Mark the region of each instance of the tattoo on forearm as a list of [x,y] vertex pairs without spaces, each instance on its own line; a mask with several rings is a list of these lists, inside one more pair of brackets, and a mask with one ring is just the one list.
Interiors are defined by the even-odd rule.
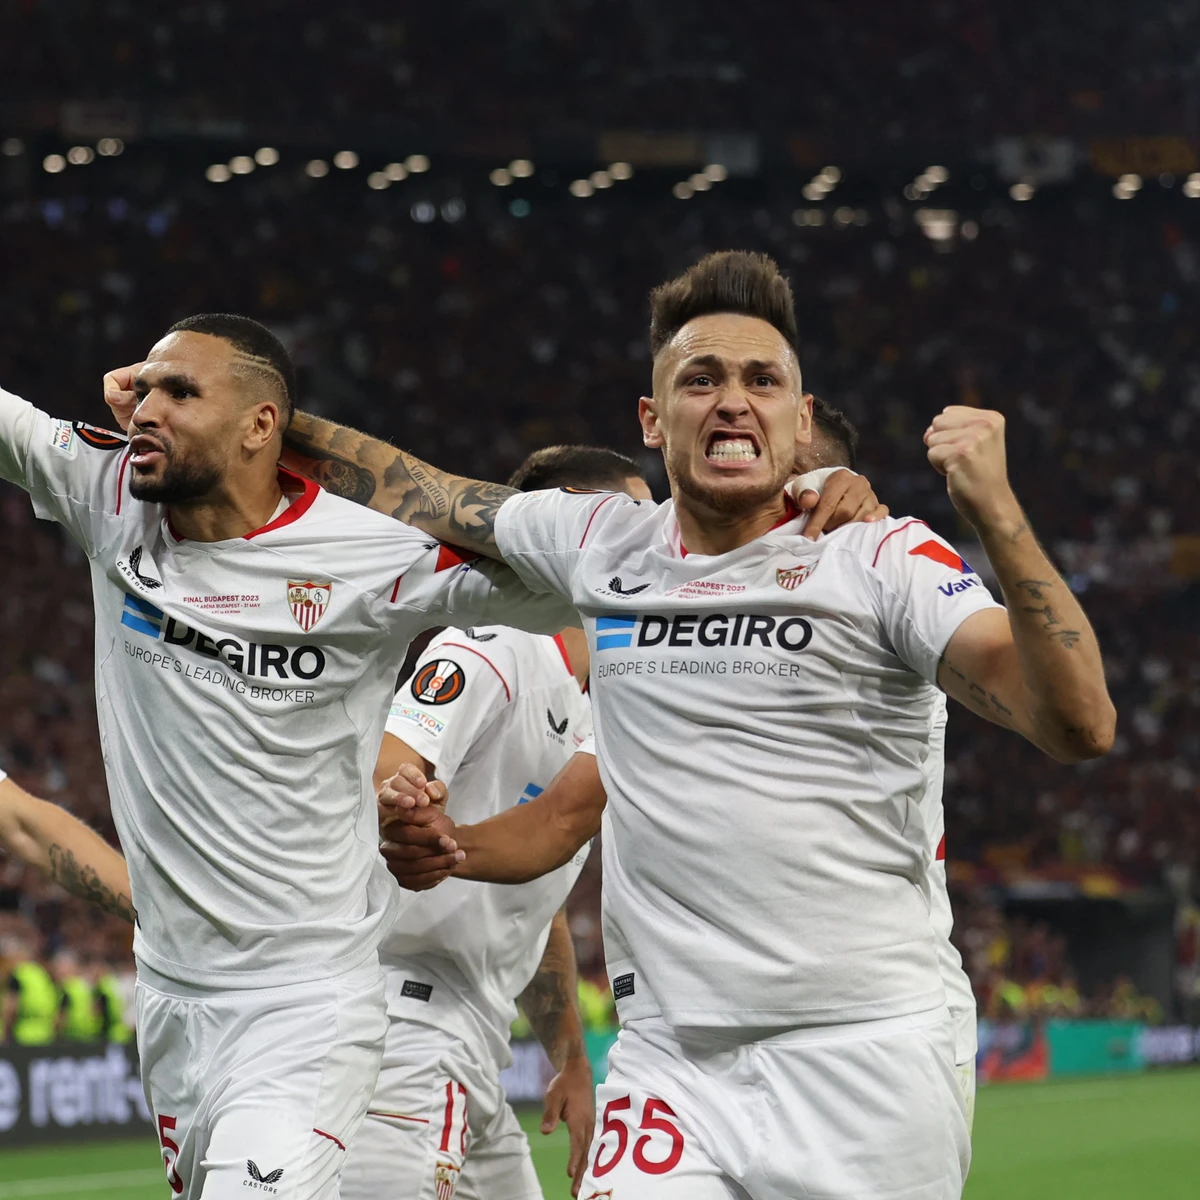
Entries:
[[128,894],[115,891],[101,880],[95,868],[80,864],[71,849],[52,843],[47,849],[51,865],[50,875],[53,880],[74,896],[90,901],[106,911],[134,924],[138,917]]
[[569,985],[574,974],[549,947],[536,973],[519,998],[519,1004],[527,1017],[535,1034],[556,1065],[566,1059],[586,1052],[582,1040],[576,1033],[569,1034],[563,1028],[565,1016],[572,1010],[575,1002]]
[[1079,643],[1082,637],[1082,632],[1075,630],[1063,630],[1049,633],[1051,639],[1056,641],[1066,649],[1070,650],[1075,648]]
[[1031,614],[1038,614],[1044,616],[1047,628],[1059,624],[1058,619],[1050,605],[1047,604],[1042,607],[1033,607],[1029,606],[1023,607],[1022,611]]
[[995,694],[989,692],[989,701],[993,709],[1006,717],[1011,718],[1013,715],[1012,710],[1005,705]]
[[1017,582],[1017,586],[1028,593],[1031,599],[1037,600],[1041,600],[1045,599],[1044,592],[1053,587],[1052,583],[1048,581],[1028,579],[1030,580],[1021,580]]

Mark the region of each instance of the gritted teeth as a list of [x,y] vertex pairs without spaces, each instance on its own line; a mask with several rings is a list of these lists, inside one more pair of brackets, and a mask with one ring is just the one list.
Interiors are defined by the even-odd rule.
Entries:
[[719,461],[751,461],[759,456],[759,452],[752,438],[719,431],[712,435],[706,454],[707,459]]

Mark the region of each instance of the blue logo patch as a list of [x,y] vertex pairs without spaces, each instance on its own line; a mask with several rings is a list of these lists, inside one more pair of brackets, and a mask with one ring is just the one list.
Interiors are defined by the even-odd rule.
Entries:
[[162,630],[163,611],[142,599],[126,594],[121,624],[138,632],[157,640]]
[[537,798],[543,793],[544,789],[531,782],[527,785],[518,802],[518,806],[525,804]]
[[596,621],[596,650],[600,651],[615,648],[630,647],[638,617],[611,616],[613,617],[599,617]]

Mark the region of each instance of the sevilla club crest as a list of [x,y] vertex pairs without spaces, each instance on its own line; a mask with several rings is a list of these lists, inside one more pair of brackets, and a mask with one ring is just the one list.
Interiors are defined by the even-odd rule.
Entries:
[[288,603],[292,613],[299,626],[307,633],[311,630],[324,614],[329,604],[331,592],[331,582],[296,581],[288,580],[287,585]]
[[449,1163],[440,1161],[436,1164],[434,1177],[437,1200],[453,1200],[461,1168]]
[[808,578],[813,568],[807,565],[799,565],[789,568],[781,568],[776,570],[776,581],[779,586],[787,590],[795,590]]

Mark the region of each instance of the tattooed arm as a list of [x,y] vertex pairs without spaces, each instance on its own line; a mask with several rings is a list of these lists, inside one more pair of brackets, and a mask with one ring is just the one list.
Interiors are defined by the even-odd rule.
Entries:
[[0,849],[42,872],[69,892],[131,923],[137,919],[132,905],[126,864],[120,854],[84,824],[60,807],[38,799],[5,778],[0,780]]
[[490,557],[498,558],[493,525],[500,506],[515,491],[510,488],[448,474],[387,443],[304,412],[296,412],[285,436],[284,464],[336,494],[406,522],[436,538]]
[[567,1172],[573,1179],[572,1195],[577,1195],[594,1129],[595,1114],[592,1069],[587,1055],[577,997],[576,961],[565,910],[560,910],[553,920],[547,945],[537,971],[519,999],[519,1003],[557,1072],[547,1091],[541,1131],[545,1134],[552,1132],[560,1119],[566,1122],[570,1137],[570,1153]]
[[1008,482],[1004,455],[1004,419],[997,413],[955,406],[936,417],[925,435],[931,463],[947,477],[949,494],[957,509],[975,528],[1000,585],[1008,611],[982,611],[966,619],[948,642],[937,680],[947,693],[994,722],[1017,731],[1059,762],[1072,763],[1100,756],[1111,748],[1115,735],[1116,712],[1108,695],[1099,645],[1086,615],[1038,542]]

